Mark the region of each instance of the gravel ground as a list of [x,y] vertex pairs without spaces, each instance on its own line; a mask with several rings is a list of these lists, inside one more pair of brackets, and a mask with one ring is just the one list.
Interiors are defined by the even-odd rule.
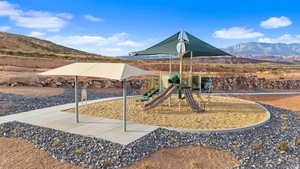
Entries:
[[[74,97],[75,93],[73,88],[66,88],[65,90],[64,88],[64,93],[59,95],[44,97],[38,97],[26,96],[13,94],[1,93],[0,91],[0,116],[3,116],[11,114],[33,110],[48,107],[64,104],[70,103],[74,102]],[[109,92],[93,91],[89,91],[88,89],[88,99],[91,100],[109,97],[117,96],[121,96],[123,92]],[[82,93],[79,89],[78,94]]]
[[[201,134],[189,133],[184,133],[160,128],[137,140],[125,146],[100,139],[82,136],[46,128],[31,125],[18,122],[13,122],[5,123],[0,125],[0,136],[11,137],[15,137],[23,139],[39,148],[48,152],[55,158],[61,161],[66,161],[78,165],[94,168],[116,168],[129,165],[148,156],[161,148],[172,147],[176,147],[186,145],[200,145],[227,151],[229,152],[240,161],[241,165],[233,169],[243,168],[274,169],[295,169],[300,167],[300,145],[295,145],[295,139],[300,137],[300,122],[299,117],[291,111],[270,106],[264,105],[271,113],[271,120],[263,126],[238,132],[226,133]],[[278,147],[282,143],[287,143],[287,149],[280,151]]]

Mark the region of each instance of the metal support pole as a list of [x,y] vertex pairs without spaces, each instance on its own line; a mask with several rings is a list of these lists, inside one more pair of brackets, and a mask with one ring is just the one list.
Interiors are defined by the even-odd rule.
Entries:
[[[170,59],[169,68],[169,77],[172,72],[172,55],[170,55]],[[171,97],[173,96],[170,96],[169,99],[169,107],[171,107]]]
[[182,76],[183,71],[182,73],[183,60],[183,56],[184,55],[180,56],[180,84],[182,84],[182,78],[183,74]]
[[74,85],[75,89],[75,105],[76,119],[76,123],[79,123],[79,116],[78,101],[78,96],[77,92],[78,94],[77,87],[78,87],[77,84],[78,77],[76,75],[75,77],[75,87]]
[[193,58],[193,53],[191,50],[190,59],[190,75],[189,84],[192,88],[192,79],[193,75],[192,77],[193,69],[193,60],[192,62]]
[[171,75],[172,71],[172,55],[170,55],[169,69],[169,72]]
[[123,129],[125,133],[126,131],[127,115],[127,96],[126,85],[126,81],[124,78],[123,83]]

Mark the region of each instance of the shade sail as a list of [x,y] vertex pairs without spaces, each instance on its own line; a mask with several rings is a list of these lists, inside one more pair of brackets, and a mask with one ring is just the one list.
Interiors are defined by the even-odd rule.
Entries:
[[153,46],[142,51],[132,52],[131,51],[130,55],[155,55],[164,54],[177,56],[178,54],[177,49],[176,51],[177,42],[178,44],[180,38],[185,37],[185,39],[189,42],[187,42],[185,47],[186,51],[184,55],[185,57],[189,57],[191,52],[193,52],[193,56],[195,57],[200,56],[230,56],[232,55],[219,49],[201,40],[196,37],[185,31],[180,31],[163,41]]
[[144,75],[148,75],[151,74],[150,72],[131,66],[127,64],[121,63],[75,63],[71,64],[54,69],[41,73],[38,75],[53,76],[77,76],[96,77],[105,78],[117,80],[121,80],[126,79],[132,76]]

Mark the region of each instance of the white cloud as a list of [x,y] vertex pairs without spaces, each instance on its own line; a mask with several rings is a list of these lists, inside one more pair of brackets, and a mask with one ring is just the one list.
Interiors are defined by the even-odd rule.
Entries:
[[14,4],[10,4],[9,2],[5,1],[0,1],[0,16],[19,16],[22,12],[22,11],[17,9],[18,7],[18,6]]
[[29,35],[28,33],[28,36],[37,37],[39,37],[44,35],[46,34],[42,32],[38,32],[34,31],[32,33],[31,31]]
[[0,26],[0,31],[4,32],[9,30],[11,28],[8,26]]
[[58,31],[67,24],[66,23],[64,20],[63,20],[57,17],[53,16],[20,16],[16,17],[13,17],[12,19],[15,23],[18,26],[27,28],[40,29],[45,29],[49,31]]
[[300,35],[296,35],[294,36],[290,34],[285,34],[276,38],[262,38],[258,39],[258,42],[271,43],[288,43],[286,44],[293,43],[300,43]]
[[89,44],[96,45],[101,45],[105,40],[106,39],[100,36],[86,36],[88,35],[80,36],[62,36],[56,35],[58,36],[49,37],[46,39],[57,43],[59,43],[63,45],[71,46],[82,45],[91,45]]
[[261,22],[260,25],[262,27],[266,29],[272,29],[281,27],[285,27],[291,25],[292,23],[292,22],[288,17],[282,16],[280,17],[272,17],[266,20]]
[[101,18],[97,17],[87,14],[88,15],[84,15],[84,18],[89,21],[94,22],[101,22],[104,20]]
[[110,56],[126,55],[129,51],[135,51],[142,43],[134,41],[129,39],[129,34],[124,32],[120,32],[122,33],[117,33],[107,37],[101,36],[84,35],[62,36],[59,35],[48,37],[46,39],[56,43],[59,44],[70,47],[82,50],[89,52],[102,54]]
[[20,9],[17,5],[11,4],[9,2],[5,1],[0,1],[0,16],[4,16],[9,17],[9,19],[13,21],[17,26],[34,29],[45,29],[49,31],[58,31],[66,25],[67,23],[65,19],[72,19],[73,17],[71,14],[67,13],[52,13],[41,11],[33,11],[35,10],[28,11],[24,11]]
[[241,27],[233,27],[226,29],[226,28],[219,30],[215,31],[213,35],[213,36],[217,38],[228,39],[249,39],[263,36],[263,34],[259,32],[255,32],[251,29],[249,29]]
[[74,17],[72,14],[68,13],[59,13],[57,14],[56,15],[56,16],[61,17],[67,19],[73,19]]
[[130,40],[128,40],[121,42],[117,43],[117,45],[122,46],[137,47],[143,46],[143,44],[141,43]]
[[119,52],[123,50],[120,48],[103,48],[100,50],[107,52]]

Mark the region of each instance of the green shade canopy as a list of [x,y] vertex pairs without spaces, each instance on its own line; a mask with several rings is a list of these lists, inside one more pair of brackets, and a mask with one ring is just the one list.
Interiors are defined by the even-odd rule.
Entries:
[[197,57],[198,56],[231,56],[231,54],[225,52],[201,40],[187,32],[183,31],[180,31],[170,37],[155,45],[142,51],[132,52],[128,55],[134,56],[139,55],[157,55],[161,54],[172,55],[177,56],[178,54],[176,47],[181,37],[185,36],[185,41],[186,41],[185,45],[186,51],[184,55],[184,57],[189,57],[191,52],[193,52],[193,56]]

